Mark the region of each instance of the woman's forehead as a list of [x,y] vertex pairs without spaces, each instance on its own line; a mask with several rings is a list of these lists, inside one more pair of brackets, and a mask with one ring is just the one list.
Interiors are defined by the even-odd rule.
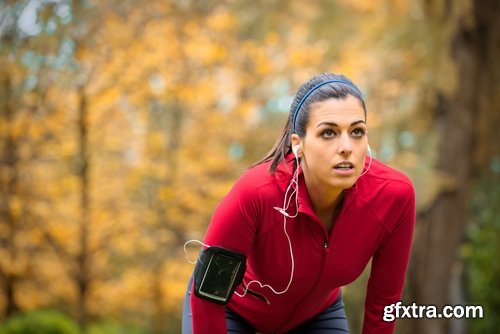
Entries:
[[309,118],[309,123],[313,125],[320,122],[331,122],[339,125],[342,123],[350,124],[357,121],[361,120],[365,121],[365,113],[361,104],[357,98],[349,96],[344,99],[336,99],[334,98],[315,103],[311,107]]

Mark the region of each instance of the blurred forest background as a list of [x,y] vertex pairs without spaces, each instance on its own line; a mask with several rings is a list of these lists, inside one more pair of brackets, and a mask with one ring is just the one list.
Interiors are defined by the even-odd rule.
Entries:
[[[215,205],[247,167],[268,152],[282,128],[294,93],[301,83],[319,72],[345,73],[359,85],[366,97],[371,146],[377,158],[408,173],[417,189],[418,217],[413,252],[404,295],[405,304],[482,304],[485,318],[473,320],[398,320],[397,333],[497,333],[500,326],[500,100],[500,2],[495,0],[323,0],[294,1],[276,0],[127,0],[0,0],[0,322],[0,333],[11,333],[29,323],[51,322],[66,329],[64,333],[179,333],[182,299],[193,267],[186,259],[182,245],[189,239],[201,239]],[[344,292],[352,333],[360,333],[367,272]],[[188,258],[196,257],[196,247],[190,247]]]

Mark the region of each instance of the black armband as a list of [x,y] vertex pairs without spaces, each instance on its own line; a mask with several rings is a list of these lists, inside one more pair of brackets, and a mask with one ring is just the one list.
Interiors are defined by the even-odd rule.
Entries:
[[225,305],[229,302],[237,285],[241,284],[246,267],[246,255],[218,247],[210,247],[201,251],[194,270],[194,292],[197,297]]

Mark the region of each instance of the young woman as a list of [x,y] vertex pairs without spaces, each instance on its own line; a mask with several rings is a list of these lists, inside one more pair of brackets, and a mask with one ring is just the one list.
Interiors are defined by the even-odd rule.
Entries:
[[[348,333],[348,328],[341,295],[341,287],[353,282],[372,258],[371,272],[366,293],[363,333],[393,333],[394,322],[383,322],[384,308],[400,300],[411,247],[415,218],[415,198],[412,183],[406,176],[371,157],[368,143],[365,104],[359,89],[344,75],[324,74],[314,77],[300,87],[292,104],[289,118],[280,138],[267,156],[244,173],[216,209],[203,242],[205,251],[219,247],[246,257],[246,272],[227,305],[223,305],[191,292],[198,287],[190,281],[184,305],[183,333],[207,334],[232,333]],[[203,260],[198,262],[194,277],[197,282],[210,276],[205,268],[197,268],[210,261]]]

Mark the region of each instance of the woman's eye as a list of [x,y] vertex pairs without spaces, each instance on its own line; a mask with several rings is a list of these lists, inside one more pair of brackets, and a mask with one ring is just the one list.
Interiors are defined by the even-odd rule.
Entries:
[[358,128],[354,129],[351,133],[353,137],[361,137],[365,135],[365,130],[361,128]]
[[321,136],[325,138],[327,138],[335,136],[336,133],[331,129],[325,129],[325,130],[321,132]]

